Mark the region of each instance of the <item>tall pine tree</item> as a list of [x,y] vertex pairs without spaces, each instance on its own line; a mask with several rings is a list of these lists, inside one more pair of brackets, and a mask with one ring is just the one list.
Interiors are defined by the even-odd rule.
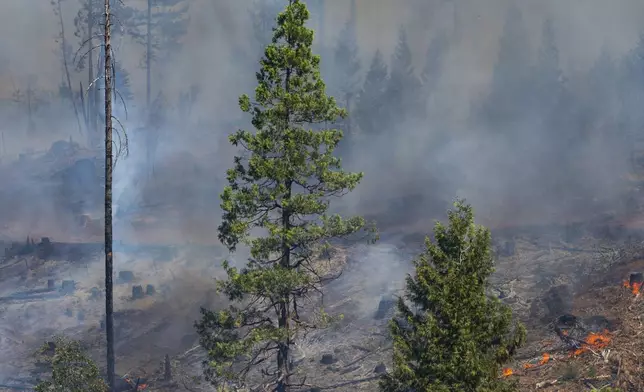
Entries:
[[382,53],[378,50],[373,57],[370,67],[365,77],[364,83],[357,99],[355,113],[356,120],[362,133],[368,136],[372,136],[384,133],[386,125],[384,121],[388,118],[387,103],[388,68],[384,61]]
[[428,99],[431,98],[438,84],[443,68],[444,58],[449,48],[448,36],[443,32],[439,32],[430,42],[426,55],[425,64],[421,74],[421,79],[425,95],[426,95]]
[[[355,107],[354,102],[359,90],[361,64],[358,56],[359,50],[357,41],[355,0],[352,0],[350,17],[341,31],[334,52],[334,69],[331,87],[332,94],[338,98],[346,109],[348,116],[337,124],[345,131],[345,139],[343,143],[351,141],[355,130],[353,126],[353,115]],[[346,144],[341,144],[338,152],[345,152],[350,146]]]
[[510,7],[499,43],[499,51],[497,61],[493,72],[491,90],[479,109],[475,121],[483,120],[488,127],[497,132],[510,132],[515,130],[516,121],[522,121],[526,119],[525,111],[531,109],[530,94],[526,94],[526,90],[531,87],[527,83],[531,76],[530,50],[528,36],[524,25],[521,11],[517,5],[513,3]]
[[[219,240],[233,252],[240,243],[249,246],[251,255],[246,266],[241,270],[223,263],[229,279],[219,282],[219,289],[235,304],[226,310],[217,312],[202,309],[203,317],[196,325],[203,346],[208,351],[210,364],[205,373],[212,378],[244,378],[252,368],[264,367],[263,384],[276,391],[289,391],[292,384],[292,346],[306,329],[323,326],[328,320],[326,313],[306,311],[307,302],[333,274],[323,272],[319,267],[320,258],[331,240],[357,232],[366,226],[362,217],[345,218],[327,214],[331,197],[340,195],[355,188],[362,178],[362,173],[348,173],[341,170],[340,160],[334,156],[334,149],[342,137],[342,132],[335,129],[311,130],[312,124],[331,123],[345,114],[327,94],[319,72],[320,57],[312,53],[313,31],[306,26],[309,15],[306,5],[298,0],[289,0],[285,10],[279,14],[272,42],[266,48],[257,77],[258,84],[253,102],[247,95],[239,99],[241,110],[251,114],[255,132],[241,130],[230,136],[231,143],[242,148],[245,152],[236,158],[232,169],[228,171],[228,184],[222,195],[223,220],[219,228]],[[263,233],[264,237],[253,237],[251,233]]]
[[137,12],[132,19],[133,27],[130,32],[136,42],[144,47],[143,66],[146,73],[146,108],[150,109],[153,101],[152,80],[152,68],[156,61],[168,59],[176,54],[180,47],[182,37],[186,34],[189,20],[187,14],[189,6],[189,2],[185,0],[146,0],[146,7],[144,11]]
[[393,371],[382,378],[381,387],[382,392],[432,391],[437,392],[466,391],[489,392],[513,391],[515,386],[499,378],[501,365],[509,360],[525,339],[525,329],[520,324],[513,328],[511,310],[497,299],[487,296],[488,280],[494,269],[490,246],[490,233],[488,229],[474,224],[473,208],[462,201],[456,201],[454,210],[448,212],[449,226],[437,223],[434,230],[435,240],[426,239],[426,250],[414,261],[415,273],[407,278],[405,297],[398,300],[398,316],[390,324],[394,340]]
[[421,82],[415,74],[412,62],[413,61],[412,54],[405,29],[401,27],[399,31],[399,38],[392,58],[390,76],[387,91],[389,114],[390,121],[387,126],[392,127],[399,122],[407,120],[411,118],[418,118],[423,115],[425,107],[425,102],[422,98]]

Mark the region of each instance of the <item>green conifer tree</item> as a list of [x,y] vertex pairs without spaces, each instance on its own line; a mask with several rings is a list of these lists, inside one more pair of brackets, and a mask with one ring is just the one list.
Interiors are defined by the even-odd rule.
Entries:
[[391,63],[391,70],[387,90],[388,110],[390,122],[389,126],[394,126],[402,121],[421,116],[424,112],[426,102],[422,98],[422,87],[420,79],[416,76],[413,64],[412,52],[410,47],[405,29],[401,27],[399,31],[398,43],[395,48]]
[[511,310],[497,299],[487,296],[488,280],[494,269],[490,246],[490,233],[488,229],[475,225],[472,207],[461,201],[456,201],[454,210],[448,212],[449,225],[436,224],[434,232],[435,240],[426,239],[426,250],[415,262],[415,273],[408,277],[405,298],[398,299],[398,315],[391,323],[391,330],[394,340],[393,370],[381,379],[381,390],[387,392],[415,391],[420,392],[454,392],[459,391],[482,392],[513,391],[513,383],[499,377],[501,365],[509,360],[525,338],[525,329],[520,323],[513,326]]
[[[253,102],[245,95],[240,98],[241,111],[252,114],[255,132],[241,130],[230,136],[231,144],[242,147],[244,153],[235,159],[233,168],[228,171],[228,185],[221,196],[224,213],[219,230],[219,240],[233,252],[240,243],[249,246],[251,256],[242,270],[223,263],[229,279],[219,282],[219,289],[235,304],[220,313],[202,309],[202,318],[196,325],[202,344],[208,351],[211,366],[205,370],[211,380],[243,378],[254,368],[263,368],[262,384],[280,392],[290,391],[292,383],[292,345],[305,330],[326,325],[331,317],[322,312],[307,311],[307,303],[324,282],[335,277],[335,273],[322,271],[318,261],[331,240],[358,232],[366,226],[362,217],[343,218],[337,215],[327,215],[330,197],[339,196],[355,188],[362,178],[362,173],[347,173],[342,170],[340,160],[334,156],[334,149],[342,137],[342,131],[331,129],[311,130],[313,124],[331,123],[345,114],[327,94],[319,72],[320,57],[312,53],[313,31],[306,26],[309,15],[306,5],[298,0],[289,0],[285,10],[279,14],[271,43],[266,48],[257,77],[258,84]],[[250,232],[263,233],[263,237],[253,237]]]
[[388,115],[386,108],[386,98],[388,78],[388,68],[380,51],[376,51],[367,74],[361,91],[357,100],[355,113],[357,122],[361,131],[365,134],[371,136],[383,133],[386,126],[385,121]]
[[84,352],[79,342],[70,340],[60,337],[53,342],[43,345],[39,353],[41,357],[40,361],[48,364],[51,368],[51,377],[47,380],[41,381],[35,388],[35,392],[107,392],[109,388],[105,381],[101,377],[99,369],[95,362]]

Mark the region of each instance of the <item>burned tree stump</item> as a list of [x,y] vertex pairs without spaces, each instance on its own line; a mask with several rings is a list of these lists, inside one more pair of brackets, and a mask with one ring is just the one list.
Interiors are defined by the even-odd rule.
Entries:
[[146,295],[155,295],[156,293],[156,291],[154,285],[150,284],[149,283],[146,287],[146,292],[145,290]]
[[171,366],[170,359],[168,354],[166,354],[164,360],[164,380],[167,381],[171,381],[172,379]]
[[136,285],[132,287],[132,299],[139,299],[144,297],[144,293],[143,288],[141,285]]
[[320,362],[321,364],[325,365],[329,365],[333,364],[337,362],[337,359],[332,355],[334,354],[323,354],[321,359]]
[[543,299],[547,308],[549,318],[552,319],[570,313],[572,309],[572,291],[568,285],[559,285],[551,288],[547,291]]
[[90,291],[90,299],[93,300],[99,300],[101,295],[101,291],[96,287],[92,287]]
[[120,282],[125,283],[129,283],[133,281],[134,281],[134,275],[132,271],[124,270],[126,271],[119,271],[118,278]]
[[62,281],[61,292],[62,292],[66,294],[70,294],[74,292],[75,290],[75,282],[72,280],[64,280]]

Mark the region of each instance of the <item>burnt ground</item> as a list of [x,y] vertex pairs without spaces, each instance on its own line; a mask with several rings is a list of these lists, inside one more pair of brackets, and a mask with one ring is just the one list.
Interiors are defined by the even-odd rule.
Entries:
[[[612,383],[640,388],[636,374],[641,348],[639,315],[642,305],[620,283],[631,271],[644,270],[641,246],[642,233],[635,218],[623,224],[621,220],[601,218],[593,222],[513,227],[494,230],[498,259],[497,272],[493,278],[494,293],[511,306],[518,318],[528,325],[530,339],[511,368],[525,391],[534,390],[538,383],[557,380],[553,386],[543,386],[542,390],[582,390],[589,383]],[[144,245],[117,243],[115,273],[132,271],[116,281],[115,296],[117,339],[117,373],[149,377],[149,390],[211,390],[198,380],[202,355],[192,326],[201,305],[215,308],[223,304],[213,293],[212,278],[220,274],[219,263],[228,255],[216,246],[176,245]],[[428,226],[411,229],[386,228],[379,243],[371,246],[353,245],[341,251],[344,275],[326,288],[325,303],[327,310],[346,316],[336,326],[305,337],[296,349],[296,365],[308,385],[336,391],[363,390],[373,392],[378,372],[389,365],[390,345],[386,331],[386,322],[393,315],[392,300],[400,291],[411,260],[421,249],[423,236],[432,229]],[[0,389],[13,390],[30,387],[39,373],[30,355],[42,342],[59,333],[84,341],[98,362],[104,364],[101,291],[103,279],[100,244],[64,244],[54,242],[55,251],[45,261],[31,255],[21,255],[0,263],[0,317],[11,322],[0,325],[0,351],[4,354],[0,360]],[[597,350],[572,358],[566,348],[556,347],[557,337],[548,325],[560,312],[569,312],[581,317],[604,316],[620,326],[611,332],[610,354],[606,361]],[[171,359],[176,381],[168,385],[160,381],[161,364],[166,353]],[[151,283],[156,292],[138,299],[132,299],[132,287],[140,285],[144,291]],[[548,363],[524,371],[523,364],[537,362],[544,352],[553,351]],[[74,291],[61,291],[63,280],[74,281]],[[48,279],[54,279],[54,290],[48,290]],[[149,232],[139,237],[154,237]]]

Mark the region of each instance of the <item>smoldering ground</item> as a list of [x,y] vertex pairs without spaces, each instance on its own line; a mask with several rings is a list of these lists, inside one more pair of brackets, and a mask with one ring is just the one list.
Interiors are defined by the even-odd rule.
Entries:
[[[634,71],[641,60],[638,45],[644,6],[636,0],[604,1],[543,1],[515,5],[510,1],[428,1],[356,0],[354,18],[359,67],[350,101],[351,132],[339,149],[348,168],[365,172],[364,182],[350,195],[334,204],[336,210],[375,217],[386,234],[399,229],[427,234],[455,196],[464,197],[473,204],[480,222],[495,227],[592,219],[600,213],[620,214],[629,211],[634,186],[624,178],[632,169],[635,136],[644,124],[639,103],[644,95],[644,78]],[[216,229],[220,215],[218,196],[235,152],[225,136],[250,122],[237,108],[237,95],[252,92],[261,49],[271,30],[253,23],[264,6],[269,14],[283,6],[283,2],[196,0],[190,2],[189,30],[171,56],[154,63],[152,93],[162,107],[163,121],[152,131],[144,127],[145,74],[140,66],[142,47],[124,36],[115,57],[129,73],[132,93],[127,112],[117,107],[119,117],[129,134],[129,156],[119,159],[115,175],[115,239],[121,243],[216,244]],[[64,227],[80,232],[64,203],[52,197],[51,188],[64,195],[57,183],[41,180],[45,164],[25,174],[25,164],[16,164],[20,151],[46,151],[54,140],[73,140],[83,146],[71,105],[56,95],[61,75],[61,62],[56,50],[57,21],[47,3],[37,6],[18,0],[9,0],[0,5],[0,33],[14,38],[2,41],[0,56],[0,95],[4,98],[3,135],[3,167],[0,213],[5,229],[1,235],[19,240],[28,235],[70,238]],[[336,54],[351,19],[352,0],[326,0],[323,7],[311,0],[312,25],[317,31],[316,52],[322,53],[323,75],[340,104],[346,104],[340,70],[346,59]],[[366,316],[380,292],[398,289],[405,271],[394,248],[406,246],[383,235],[383,242],[345,274],[335,288],[339,292],[354,284],[357,275],[367,279],[359,283],[374,301],[357,302]],[[414,68],[401,100],[389,80],[384,80],[381,101],[357,114],[357,109],[366,94],[361,94],[374,55],[379,49],[389,72],[411,55],[404,71]],[[43,103],[37,111],[28,112],[24,99],[13,99],[17,89],[24,94],[29,80]],[[70,0],[63,2],[64,20],[74,51],[79,44],[71,31],[78,4]],[[101,217],[101,201],[83,206],[80,212]],[[417,103],[422,114],[412,113],[398,101]],[[360,129],[371,118],[378,119],[378,129]],[[34,118],[36,132],[26,132],[27,115]],[[407,49],[399,47],[401,26],[406,31]],[[202,258],[191,265],[204,268],[216,262]],[[72,72],[74,87],[86,76]],[[151,144],[158,146],[150,159],[148,153]],[[182,297],[180,286],[175,287],[175,295]]]

